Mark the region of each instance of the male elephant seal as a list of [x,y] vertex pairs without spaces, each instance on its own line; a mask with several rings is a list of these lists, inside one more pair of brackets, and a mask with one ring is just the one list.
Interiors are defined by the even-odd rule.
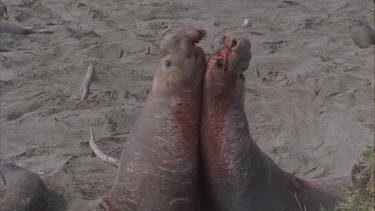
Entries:
[[48,190],[43,181],[34,173],[26,169],[20,167],[12,163],[6,163],[0,166],[0,176],[4,183],[4,187],[1,187],[0,194],[0,211],[42,211],[46,210],[47,206]]
[[204,31],[193,28],[185,28],[167,34],[161,43],[161,52],[163,57],[156,71],[153,82],[152,89],[146,102],[124,147],[121,155],[119,167],[114,185],[110,192],[99,204],[97,210],[116,210],[149,211],[153,210],[168,211],[191,211],[199,209],[198,181],[198,148],[201,108],[201,103],[203,80],[206,62],[203,50],[195,46],[205,35]]
[[[306,210],[318,210],[321,206],[330,209],[337,203],[337,195],[329,193],[332,190],[342,191],[329,186],[335,181],[327,182],[309,182],[298,178],[281,170],[257,145],[251,138],[244,108],[244,77],[241,73],[248,68],[251,57],[251,43],[247,40],[235,35],[228,34],[222,38],[223,47],[208,59],[204,82],[201,128],[201,153],[203,169],[204,201],[208,200],[207,210],[222,211],[273,210]],[[319,188],[325,187],[327,192]]]

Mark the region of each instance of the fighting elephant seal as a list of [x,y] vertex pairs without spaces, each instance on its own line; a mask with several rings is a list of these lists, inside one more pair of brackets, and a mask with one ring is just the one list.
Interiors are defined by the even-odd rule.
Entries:
[[270,210],[304,210],[304,206],[308,210],[319,210],[321,206],[331,210],[337,202],[338,196],[336,192],[340,193],[343,189],[339,180],[325,181],[306,181],[285,172],[276,165],[257,145],[250,136],[244,106],[244,83],[245,79],[242,73],[248,68],[251,57],[251,45],[248,40],[235,35],[228,34],[222,38],[223,47],[208,59],[204,82],[201,128],[201,152],[203,171],[202,179],[204,186],[203,201],[207,201],[206,210],[225,211]]
[[26,169],[20,167],[15,164],[11,163],[5,163],[0,166],[0,176],[3,181],[5,185],[2,188],[0,192],[0,205],[1,211],[43,211],[47,209],[48,197],[48,190],[43,181],[34,173]]
[[109,195],[105,196],[99,204],[97,210],[133,210],[146,211],[150,210],[171,211],[190,211],[199,209],[198,180],[198,148],[201,108],[202,86],[206,62],[203,50],[195,46],[205,35],[204,31],[193,28],[185,28],[173,32],[166,35],[161,43],[161,52],[163,57],[155,73],[152,88],[147,100],[124,147],[121,155],[119,167],[114,185]]

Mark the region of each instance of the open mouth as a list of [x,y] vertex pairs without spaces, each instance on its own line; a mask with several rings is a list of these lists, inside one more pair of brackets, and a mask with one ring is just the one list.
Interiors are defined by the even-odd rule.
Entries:
[[229,54],[228,49],[226,49],[225,47],[221,49],[216,53],[217,63],[218,64],[216,64],[219,69],[226,71],[228,70],[228,58]]
[[[230,58],[229,59],[231,51],[231,50],[224,46],[224,47],[214,54],[214,56],[216,60],[216,66],[217,68],[226,72],[229,70],[231,65],[229,64]],[[240,79],[240,80],[244,81],[245,80],[245,76],[243,74],[244,70],[241,70],[239,74],[237,73]],[[236,41],[231,44],[233,45],[237,45]],[[232,69],[231,71],[233,71]]]

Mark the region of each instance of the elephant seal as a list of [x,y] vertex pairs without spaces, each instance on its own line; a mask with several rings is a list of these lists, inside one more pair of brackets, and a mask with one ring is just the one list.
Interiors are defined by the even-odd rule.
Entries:
[[0,196],[0,207],[2,211],[44,211],[47,209],[48,199],[48,190],[41,178],[36,174],[26,169],[20,167],[15,164],[11,163],[5,163],[0,166],[0,176],[4,183],[4,187],[1,187]]
[[338,180],[309,182],[296,177],[282,170],[259,148],[250,135],[244,107],[244,85],[245,79],[242,73],[248,68],[252,56],[251,51],[251,45],[248,40],[232,34],[226,34],[222,40],[223,47],[208,59],[204,82],[202,109],[200,151],[202,166],[203,194],[202,201],[208,201],[204,204],[205,210],[226,211],[269,210],[318,210],[322,207],[332,210],[337,202],[338,197],[334,191],[341,192],[343,188]]
[[97,210],[105,210],[118,211],[122,210],[143,211],[157,210],[164,211],[190,211],[199,209],[198,170],[198,162],[199,152],[198,148],[203,80],[206,63],[204,51],[194,45],[206,35],[205,31],[194,28],[183,28],[170,33],[165,36],[160,45],[161,53],[163,57],[155,73],[152,89],[130,135],[125,144],[121,155],[119,167],[113,188],[108,195],[104,197],[98,205]]

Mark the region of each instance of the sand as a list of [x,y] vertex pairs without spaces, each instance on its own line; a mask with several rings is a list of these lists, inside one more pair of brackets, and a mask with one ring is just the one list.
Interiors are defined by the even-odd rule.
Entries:
[[[54,34],[14,35],[0,34],[0,47],[11,51],[0,53],[1,122],[0,155],[1,162],[12,162],[38,173],[50,189],[64,196],[69,204],[74,200],[92,201],[108,193],[115,179],[116,167],[106,164],[93,155],[88,143],[90,126],[94,131],[98,145],[109,155],[118,158],[122,148],[147,96],[147,90],[151,87],[154,70],[161,57],[158,50],[159,41],[167,31],[182,26],[196,26],[207,30],[208,36],[200,44],[208,55],[218,49],[221,35],[226,32],[238,32],[252,41],[253,57],[246,73],[246,109],[251,134],[264,151],[285,170],[307,179],[322,179],[349,175],[352,166],[358,159],[366,144],[372,144],[374,133],[374,46],[360,50],[350,37],[350,28],[359,19],[374,28],[374,2],[362,0],[295,0],[291,1],[273,0],[239,0],[173,1],[151,0],[131,1],[107,0],[2,0],[8,6],[9,20],[24,26],[54,30]],[[80,87],[90,61],[96,62],[94,80],[89,88],[91,92],[85,101],[81,101]],[[244,18],[252,19],[252,28],[242,28]]]

